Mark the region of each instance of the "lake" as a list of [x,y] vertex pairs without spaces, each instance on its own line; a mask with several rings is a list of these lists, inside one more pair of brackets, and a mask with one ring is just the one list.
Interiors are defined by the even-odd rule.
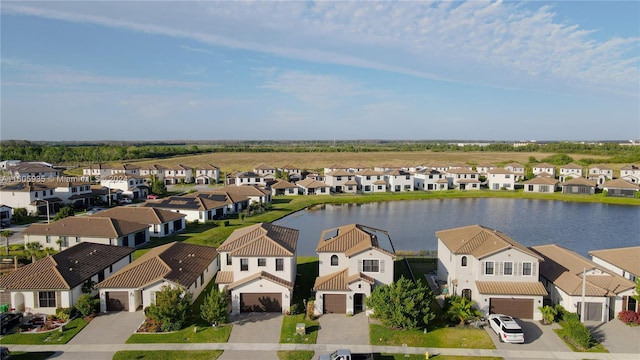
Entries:
[[383,202],[364,204],[324,205],[311,208],[292,214],[273,223],[299,230],[298,256],[316,256],[315,249],[322,230],[353,223],[357,223],[388,231],[396,250],[437,250],[436,231],[475,224],[479,224],[502,232],[526,246],[531,246],[555,243],[588,257],[589,250],[640,245],[640,206],[631,206],[539,200],[489,198],[470,198],[466,199],[439,199]]

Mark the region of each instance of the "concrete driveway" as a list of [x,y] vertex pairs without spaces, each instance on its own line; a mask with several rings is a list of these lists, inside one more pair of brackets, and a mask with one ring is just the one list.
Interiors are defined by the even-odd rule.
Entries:
[[504,343],[500,341],[497,335],[488,324],[484,327],[496,346],[497,350],[530,350],[537,351],[541,350],[546,351],[571,351],[552,329],[560,328],[556,322],[550,325],[542,325],[537,321],[529,320],[515,319],[518,324],[522,327],[525,335],[525,344],[516,344]]
[[[279,343],[281,328],[283,319],[283,315],[279,313],[243,313],[229,318],[233,326],[228,343]],[[243,360],[256,358],[256,351],[225,350],[219,360]],[[259,359],[278,360],[277,352],[262,351],[259,354]]]
[[128,312],[123,311],[119,312],[104,313],[100,314],[96,317],[68,343],[71,345],[102,344],[124,344],[129,337],[134,333],[144,320],[144,311]]
[[337,349],[340,344],[353,344],[366,345],[370,344],[369,333],[369,319],[363,311],[353,316],[347,316],[344,314],[324,314],[319,319],[320,325],[317,340],[317,344],[330,344],[335,345]]
[[597,339],[612,353],[631,353],[640,354],[640,326],[628,326],[616,319],[615,319],[605,323],[586,323],[586,325],[591,331],[593,336]]

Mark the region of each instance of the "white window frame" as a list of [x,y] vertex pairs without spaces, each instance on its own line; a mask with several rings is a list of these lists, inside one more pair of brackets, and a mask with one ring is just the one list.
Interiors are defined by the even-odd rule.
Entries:
[[[380,259],[362,259],[362,270],[363,272],[372,273],[380,273]],[[370,261],[375,262],[371,265],[372,269],[376,267],[375,263],[377,262],[377,270],[366,270],[365,265],[365,261]]]
[[[503,275],[508,276],[513,276],[514,274],[514,263],[511,261],[507,261],[503,262]],[[507,266],[505,265],[510,264],[510,270],[511,270],[509,274],[506,273]]]
[[[495,275],[495,262],[493,261],[486,261],[483,268],[483,273],[484,275],[493,276]],[[489,273],[487,272],[488,266],[490,263],[491,265],[491,273]]]
[[[522,263],[522,276],[533,276],[533,263],[527,261]],[[525,264],[529,264],[529,274],[525,274]]]

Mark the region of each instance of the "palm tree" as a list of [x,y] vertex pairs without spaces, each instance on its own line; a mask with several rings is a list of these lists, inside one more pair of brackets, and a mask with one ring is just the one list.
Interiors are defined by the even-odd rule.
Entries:
[[11,237],[14,233],[13,231],[9,230],[3,230],[0,232],[0,236],[5,238],[6,242],[6,254],[9,255],[9,237]]
[[36,261],[37,253],[41,250],[42,246],[39,242],[30,242],[26,244],[26,249],[27,253],[31,255],[32,261],[32,263]]
[[557,316],[557,311],[555,307],[549,306],[547,305],[545,306],[537,308],[541,311],[543,319],[544,324],[552,324],[555,319],[556,314]]
[[460,320],[459,325],[464,325],[467,320],[471,319],[480,315],[477,309],[474,308],[474,302],[465,297],[453,296],[449,302],[449,309],[447,310],[447,314],[450,318]]

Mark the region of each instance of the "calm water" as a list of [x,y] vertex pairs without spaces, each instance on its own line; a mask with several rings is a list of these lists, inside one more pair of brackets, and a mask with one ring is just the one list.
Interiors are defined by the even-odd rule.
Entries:
[[555,243],[587,256],[589,250],[640,245],[640,207],[586,203],[537,200],[480,198],[482,199],[459,199],[398,201],[355,205],[328,205],[300,211],[275,222],[275,224],[299,229],[298,255],[313,257],[321,231],[327,228],[357,223],[388,231],[396,250],[437,250],[435,231],[469,225],[478,224],[501,231],[526,246],[531,246]]

